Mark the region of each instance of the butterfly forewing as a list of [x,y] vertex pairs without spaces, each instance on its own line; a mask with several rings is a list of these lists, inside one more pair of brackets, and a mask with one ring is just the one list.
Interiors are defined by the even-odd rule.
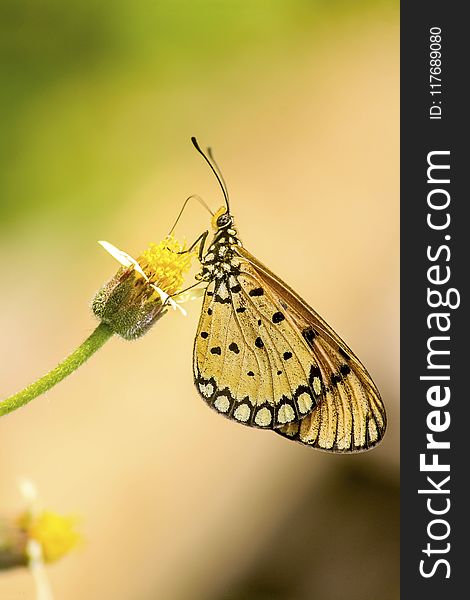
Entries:
[[236,262],[238,274],[212,281],[207,288],[195,343],[194,362],[194,374],[200,393],[211,406],[223,414],[248,425],[266,428],[276,428],[299,419],[312,411],[320,398],[321,381],[318,376],[319,369],[311,350],[291,319],[285,318],[285,312],[278,300],[264,284],[255,267],[242,256]]

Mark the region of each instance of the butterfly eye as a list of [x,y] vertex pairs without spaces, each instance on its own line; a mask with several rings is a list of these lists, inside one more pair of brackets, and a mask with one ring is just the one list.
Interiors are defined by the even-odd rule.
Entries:
[[219,228],[228,226],[232,224],[232,217],[226,212],[217,218],[216,224]]

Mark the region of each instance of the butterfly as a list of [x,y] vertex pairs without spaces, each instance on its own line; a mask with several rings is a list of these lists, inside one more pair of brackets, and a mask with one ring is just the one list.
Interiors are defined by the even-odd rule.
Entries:
[[208,405],[220,414],[244,425],[274,431],[282,436],[314,448],[332,452],[350,452],[366,450],[381,442],[386,428],[386,412],[378,390],[361,361],[335,332],[299,295],[244,248],[235,229],[225,183],[209,150],[210,161],[193,137],[193,144],[212,169],[223,191],[226,204],[213,215],[212,224],[214,234],[208,250],[204,253],[207,230],[195,243],[200,242],[199,253],[202,269],[197,278],[207,284],[194,344],[193,361],[194,382],[199,393]]

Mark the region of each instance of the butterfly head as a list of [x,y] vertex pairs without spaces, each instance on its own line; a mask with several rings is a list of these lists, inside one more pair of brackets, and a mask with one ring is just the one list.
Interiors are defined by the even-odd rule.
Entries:
[[214,231],[219,231],[223,229],[229,229],[233,224],[233,218],[227,210],[227,207],[224,205],[215,213],[211,221],[211,224]]

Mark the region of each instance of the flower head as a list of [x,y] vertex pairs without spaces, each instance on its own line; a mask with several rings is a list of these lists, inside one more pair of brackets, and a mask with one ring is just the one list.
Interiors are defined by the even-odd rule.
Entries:
[[37,510],[37,494],[34,484],[29,480],[23,480],[20,482],[22,494],[26,502],[26,508],[19,513],[10,517],[0,517],[0,570],[29,565],[34,572],[41,571],[45,563],[54,562],[67,554],[79,544],[82,538],[75,529],[77,518],[69,516],[65,516],[49,510]]
[[44,511],[35,516],[28,514],[23,515],[21,519],[23,528],[25,529],[27,537],[34,540],[41,545],[43,557],[45,562],[53,562],[66,555],[74,548],[78,545],[81,539],[75,528],[77,519],[71,516],[64,516],[51,511]]
[[179,307],[171,297],[181,289],[183,282],[183,275],[189,270],[194,253],[185,251],[185,245],[180,244],[173,236],[169,236],[158,244],[152,243],[136,260],[126,253],[105,242],[99,243],[123,265],[115,276],[98,291],[92,303],[92,309],[96,316],[111,327],[115,333],[126,339],[134,339],[146,333],[153,324],[167,312],[167,306]]
[[181,288],[183,284],[183,274],[187,272],[190,268],[192,259],[194,255],[192,252],[179,253],[185,251],[185,244],[181,245],[173,236],[170,236],[158,244],[151,243],[148,249],[143,252],[139,258],[138,261],[149,280],[149,283],[154,284],[170,295],[176,294]]

